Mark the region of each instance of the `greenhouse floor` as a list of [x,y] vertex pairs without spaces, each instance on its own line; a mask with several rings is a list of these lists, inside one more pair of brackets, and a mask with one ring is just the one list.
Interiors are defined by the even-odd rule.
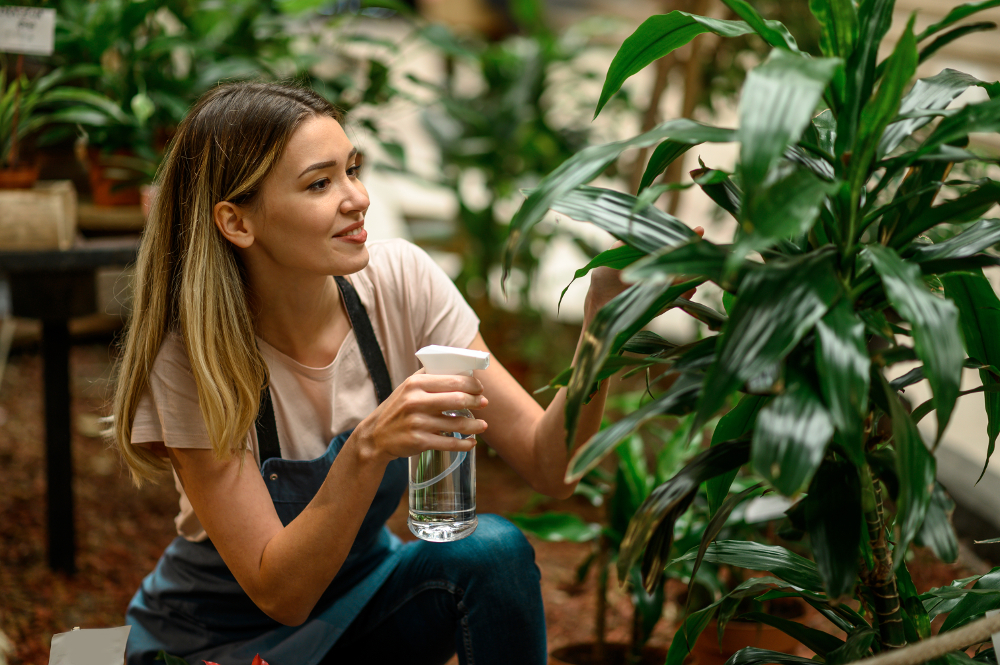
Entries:
[[[110,364],[107,344],[76,345],[70,355],[73,380],[74,452],[78,572],[73,578],[50,572],[45,562],[45,492],[40,359],[30,348],[13,355],[0,387],[0,528],[0,628],[16,646],[8,661],[12,665],[47,663],[51,635],[77,627],[94,628],[122,625],[128,600],[174,535],[173,517],[177,509],[177,494],[170,484],[134,489],[112,450],[97,436],[97,414],[105,413]],[[589,640],[592,634],[596,583],[592,572],[582,583],[575,583],[575,571],[590,550],[589,544],[543,542],[532,539],[540,569],[550,648]],[[600,518],[599,510],[577,497],[565,502],[542,501],[499,458],[480,447],[478,484],[480,512],[507,514],[524,510],[571,510],[592,521]],[[959,565],[925,562],[914,567],[915,582],[921,591],[988,568],[964,547]],[[626,641],[629,634],[630,603],[626,595],[618,590],[613,575],[609,595],[608,631],[610,640]],[[665,646],[673,633],[680,585],[668,587],[671,600],[651,642]],[[391,518],[389,526],[397,534],[409,538],[403,509]],[[819,615],[804,620],[823,628]]]

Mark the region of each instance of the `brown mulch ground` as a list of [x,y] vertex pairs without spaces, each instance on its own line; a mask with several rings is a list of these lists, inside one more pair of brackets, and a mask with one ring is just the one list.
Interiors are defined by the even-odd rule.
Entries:
[[[50,572],[46,566],[45,487],[40,358],[31,351],[14,354],[0,385],[0,629],[15,645],[10,665],[47,663],[51,635],[77,627],[92,628],[122,625],[126,606],[145,573],[149,572],[175,533],[173,519],[177,509],[177,495],[171,484],[134,489],[115,455],[95,433],[95,415],[105,413],[111,358],[106,344],[74,346],[71,356],[74,429],[73,444],[75,487],[78,573],[72,577]],[[583,584],[574,584],[575,569],[591,549],[589,544],[533,542],[542,578],[550,647],[588,640],[592,636],[596,586],[593,573]],[[576,510],[590,519],[598,519],[595,509],[578,497],[566,502],[541,502],[501,460],[482,449],[478,452],[479,511],[506,514],[522,510],[529,503],[539,509]],[[628,641],[630,602],[617,588],[612,577],[608,626],[610,640]],[[918,565],[915,580],[920,591],[968,573],[969,567]],[[651,643],[667,645],[678,606],[671,601]],[[404,514],[398,511],[389,524],[398,535],[409,537]]]

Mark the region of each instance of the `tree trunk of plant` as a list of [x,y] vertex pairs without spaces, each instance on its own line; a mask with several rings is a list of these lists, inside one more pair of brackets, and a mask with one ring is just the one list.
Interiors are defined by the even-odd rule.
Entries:
[[21,79],[23,75],[23,66],[24,58],[23,54],[18,54],[16,60],[15,75],[14,80],[17,85],[13,107],[13,113],[11,129],[12,132],[8,158],[8,164],[10,168],[17,168],[19,161],[18,128],[19,122],[20,101],[22,90]]
[[[660,101],[665,90],[670,71],[676,63],[676,59],[672,53],[656,61],[656,76],[648,106],[644,115],[642,126],[642,133],[654,128],[659,120],[659,109]],[[649,151],[649,147],[642,147],[636,156],[630,179],[629,191],[637,193],[644,172]]]
[[880,637],[885,649],[896,649],[906,645],[906,641],[901,613],[901,605],[891,558],[888,548],[882,510],[881,494],[866,465],[862,471],[863,512],[874,561],[873,569],[863,571],[863,582],[871,590],[873,609],[877,620]]

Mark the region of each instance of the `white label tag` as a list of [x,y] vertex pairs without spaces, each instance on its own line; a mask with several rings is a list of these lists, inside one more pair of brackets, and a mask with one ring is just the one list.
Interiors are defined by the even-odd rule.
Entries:
[[49,665],[122,665],[125,653],[127,638],[132,626],[123,626],[114,628],[98,629],[75,629],[71,631],[54,635],[52,639]]
[[54,30],[56,13],[55,9],[26,7],[0,6],[0,51],[12,53],[20,53],[46,56],[51,55],[54,49]]
[[[1000,632],[992,634],[992,640],[994,649],[996,654],[1000,657]],[[986,617],[991,617],[1000,614],[1000,610],[991,610],[986,612]]]

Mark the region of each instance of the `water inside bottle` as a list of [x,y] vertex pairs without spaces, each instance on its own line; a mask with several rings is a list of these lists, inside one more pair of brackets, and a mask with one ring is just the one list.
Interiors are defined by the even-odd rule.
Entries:
[[[477,527],[476,503],[475,449],[465,452],[431,450],[409,458],[409,510],[408,525],[412,533],[423,540],[434,542],[447,542],[461,539],[471,534]],[[447,416],[472,418],[473,414],[469,410],[443,411]],[[474,436],[452,432],[443,435],[473,440]]]

